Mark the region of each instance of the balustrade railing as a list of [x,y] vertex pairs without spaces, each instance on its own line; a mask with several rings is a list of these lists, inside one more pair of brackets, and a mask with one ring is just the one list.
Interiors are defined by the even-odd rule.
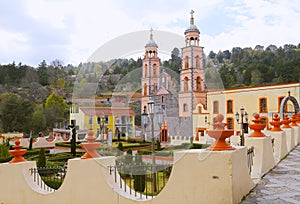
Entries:
[[[152,198],[156,195],[163,189],[167,182],[169,178],[172,169],[172,165],[168,164],[158,164],[154,166],[149,164],[141,165],[132,165],[118,164],[114,166],[108,166],[109,173],[114,177],[114,182],[119,185],[117,186],[125,192],[131,195],[141,199],[147,199]],[[153,181],[156,177],[156,188],[153,187]],[[153,174],[153,169],[156,169],[156,174]],[[157,175],[154,179],[153,175]],[[155,193],[154,189],[156,189]]]
[[65,177],[67,171],[67,167],[65,164],[64,166],[60,168],[56,167],[46,167],[30,168],[29,171],[33,178],[33,181],[42,189],[49,192],[53,192],[57,190],[61,185]]

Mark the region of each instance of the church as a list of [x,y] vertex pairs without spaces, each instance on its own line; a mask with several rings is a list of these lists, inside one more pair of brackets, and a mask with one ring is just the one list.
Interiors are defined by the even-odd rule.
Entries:
[[[194,22],[193,11],[191,11],[190,24],[184,33],[185,37],[185,46],[181,48],[182,58],[182,67],[179,71],[179,83],[172,75],[168,69],[160,66],[160,59],[158,55],[158,46],[153,38],[153,33],[151,28],[150,38],[145,47],[145,56],[143,60],[143,67],[141,83],[142,87],[141,108],[141,112],[146,111],[147,113],[147,103],[150,99],[154,101],[156,111],[164,111],[164,127],[167,127],[169,135],[174,135],[191,136],[193,133],[192,119],[193,111],[197,104],[202,104],[205,109],[206,107],[206,94],[204,78],[204,73],[203,48],[200,44],[200,32]],[[157,127],[153,129],[158,129],[157,124],[153,124]]]
[[[200,137],[204,136],[207,129],[212,129],[212,125],[215,117],[219,114],[224,114],[224,121],[227,125],[226,128],[235,130],[237,135],[244,128],[248,129],[248,123],[250,123],[255,113],[259,113],[264,123],[268,124],[272,119],[273,114],[280,113],[282,118],[283,113],[287,113],[290,115],[299,111],[299,107],[298,102],[300,98],[300,83],[279,84],[253,87],[247,87],[231,89],[226,90],[221,88],[217,89],[210,86],[210,82],[205,80],[205,57],[203,49],[200,42],[200,32],[195,23],[193,9],[190,14],[190,22],[189,27],[184,31],[185,45],[181,48],[182,62],[181,68],[179,71],[179,82],[172,74],[169,69],[161,66],[158,50],[158,46],[155,41],[151,28],[150,38],[145,47],[145,55],[143,62],[141,84],[142,93],[141,100],[141,113],[148,112],[147,107],[147,102],[152,99],[155,103],[155,112],[163,111],[164,115],[164,120],[163,125],[154,123],[155,136],[158,136],[161,128],[167,129],[169,136],[178,136],[193,137],[194,140],[199,141]],[[150,128],[148,125],[146,133],[149,138],[150,132]]]

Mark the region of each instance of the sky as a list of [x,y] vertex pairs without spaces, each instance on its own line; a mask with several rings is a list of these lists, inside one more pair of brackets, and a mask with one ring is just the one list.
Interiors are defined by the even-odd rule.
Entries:
[[56,59],[61,60],[65,65],[70,63],[74,65],[84,62],[102,45],[122,35],[134,32],[152,29],[171,32],[183,36],[185,29],[189,27],[190,9],[194,10],[195,23],[200,31],[200,43],[207,55],[212,49],[214,52],[230,50],[234,47],[255,47],[255,45],[262,45],[266,47],[271,44],[278,46],[289,44],[299,45],[300,41],[300,0],[294,0],[204,0],[154,0],[148,1],[140,0],[42,0],[0,0],[0,65],[14,62],[26,64],[36,67],[44,59],[48,64]]

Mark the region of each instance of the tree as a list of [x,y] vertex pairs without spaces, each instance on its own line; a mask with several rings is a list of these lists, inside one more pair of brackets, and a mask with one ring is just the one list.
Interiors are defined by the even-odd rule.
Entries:
[[54,123],[63,121],[65,115],[66,107],[66,103],[62,97],[55,93],[53,93],[47,98],[45,106],[47,117],[47,125],[50,125],[48,126],[53,127]]
[[37,163],[37,167],[46,167],[46,160],[45,151],[42,147],[39,152],[39,155]]
[[44,87],[45,86],[49,84],[48,77],[47,65],[45,60],[43,60],[39,65],[37,69],[38,77],[39,75],[39,79],[40,85],[41,83]]
[[214,59],[216,55],[216,53],[212,51],[210,51],[208,56],[210,59]]
[[34,104],[28,100],[20,97],[20,95],[12,93],[6,93],[1,95],[0,99],[1,103],[0,104],[1,111],[0,118],[4,132],[10,132],[14,131],[25,132],[29,132],[30,130],[30,124],[34,106]]
[[32,116],[31,123],[32,125],[32,129],[34,133],[37,133],[44,130],[46,127],[46,118],[42,109],[39,109],[35,110],[35,111]]

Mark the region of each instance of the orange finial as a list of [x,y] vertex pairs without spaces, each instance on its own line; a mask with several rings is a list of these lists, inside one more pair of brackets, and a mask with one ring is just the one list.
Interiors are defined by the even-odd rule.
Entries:
[[263,130],[266,126],[266,124],[262,124],[259,114],[255,113],[257,114],[254,114],[254,119],[252,120],[254,123],[255,124],[250,124],[249,127],[251,129],[254,131],[249,137],[265,137],[265,134],[260,131]]
[[298,112],[296,116],[297,120],[297,124],[300,124],[300,112]]
[[279,116],[278,114],[274,114],[273,118],[273,122],[270,122],[270,124],[274,127],[270,130],[274,132],[278,131],[282,131],[282,129],[280,127],[282,123],[280,120]]
[[292,121],[290,121],[288,115],[286,114],[285,113],[284,118],[282,121],[283,125],[282,128],[290,128],[292,127],[288,124]]
[[87,137],[85,139],[89,142],[85,143],[81,143],[81,147],[83,147],[86,151],[86,152],[81,158],[81,159],[96,158],[101,156],[96,152],[96,149],[100,148],[100,144],[99,142],[95,142],[96,138],[95,139],[93,130],[88,130]]
[[11,163],[15,163],[27,161],[27,160],[23,158],[23,156],[27,151],[26,149],[22,149],[21,150],[22,146],[20,146],[20,142],[19,139],[15,141],[15,146],[13,146],[14,150],[9,150],[9,154],[13,155],[15,157],[10,161],[8,162]]
[[233,135],[234,131],[235,130],[224,130],[226,123],[222,123],[224,117],[222,114],[218,114],[215,119],[216,121],[213,125],[213,130],[208,130],[207,133],[209,136],[215,139],[216,139],[215,143],[208,147],[207,150],[214,151],[232,150],[236,149],[233,147],[225,141],[225,139]]
[[298,126],[297,123],[297,121],[296,114],[293,114],[291,120],[291,125],[289,126]]

